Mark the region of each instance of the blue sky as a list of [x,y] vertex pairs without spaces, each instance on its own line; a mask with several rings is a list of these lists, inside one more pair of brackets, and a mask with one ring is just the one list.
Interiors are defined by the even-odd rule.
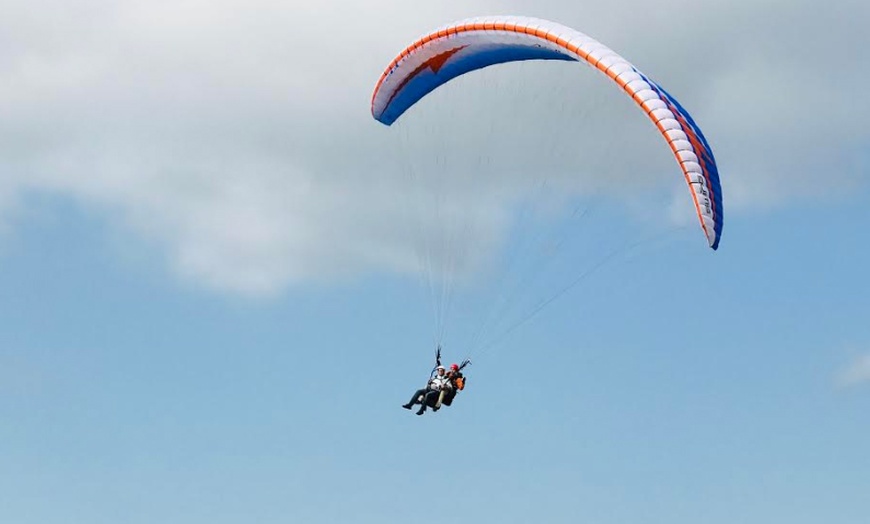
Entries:
[[[449,411],[418,418],[397,407],[425,375],[431,359],[427,318],[417,291],[396,278],[370,279],[350,286],[301,289],[264,304],[219,297],[173,285],[159,269],[123,257],[105,240],[105,228],[74,206],[35,201],[43,217],[19,228],[2,261],[3,395],[2,511],[10,522],[299,522],[436,522],[438,508],[454,507],[460,522],[478,520],[574,522],[770,521],[859,523],[866,517],[868,382],[842,388],[836,379],[867,346],[867,303],[860,295],[869,256],[842,225],[868,222],[863,197],[805,209],[732,219],[728,248],[714,254],[699,249],[694,235],[636,261],[613,264],[554,304],[470,368],[471,384]],[[705,283],[709,307],[686,306],[698,299],[698,281]],[[686,266],[700,265],[702,278],[687,278]]]
[[[515,189],[535,164],[560,184],[564,166],[578,166],[571,138],[540,134],[534,113],[584,115],[603,128],[583,137],[604,148],[577,183],[591,183],[623,141],[636,145],[607,180],[638,179],[639,195],[655,195],[642,207],[615,182],[596,185],[592,207],[547,277],[533,282],[515,304],[524,312],[617,247],[654,237],[636,250],[624,250],[492,347],[473,354],[469,385],[451,408],[419,418],[399,407],[425,379],[432,364],[434,320],[413,245],[394,223],[405,218],[436,237],[431,210],[394,206],[392,197],[408,198],[403,162],[393,162],[395,134],[368,119],[367,97],[380,68],[411,39],[440,23],[481,12],[524,12],[519,2],[420,8],[384,1],[406,25],[367,41],[370,56],[347,66],[348,84],[321,95],[277,71],[247,82],[252,69],[292,57],[278,52],[250,65],[244,57],[277,47],[288,19],[311,17],[314,32],[324,15],[351,34],[356,8],[330,10],[264,5],[258,14],[227,1],[190,24],[201,5],[120,8],[97,0],[68,27],[113,20],[90,40],[67,50],[39,16],[8,7],[2,34],[11,43],[1,62],[9,78],[0,134],[19,140],[0,149],[0,506],[0,521],[16,523],[399,523],[454,522],[863,523],[868,519],[870,483],[870,326],[868,225],[868,137],[860,119],[869,109],[840,83],[813,76],[803,85],[792,85],[792,59],[767,62],[770,74],[749,90],[744,80],[757,64],[753,48],[775,58],[790,30],[752,40],[754,21],[745,28],[747,52],[718,56],[717,43],[731,32],[680,1],[661,5],[663,18],[681,13],[698,23],[653,46],[626,1],[578,16],[567,3],[544,2],[537,13],[588,30],[651,72],[697,116],[721,162],[727,219],[720,251],[709,251],[685,204],[682,182],[658,138],[632,107],[599,108],[610,94],[593,94],[593,106],[548,104],[514,115],[529,122],[527,135],[498,120],[508,138],[488,135],[486,151],[454,149],[486,128],[470,128],[438,140],[448,168],[482,157],[481,187],[454,181],[440,189],[462,204],[475,227],[461,246],[482,246],[483,267],[471,272],[469,291],[457,290],[444,341],[447,360],[456,360],[500,293],[498,271],[523,235],[510,227],[517,210],[480,188]],[[409,135],[438,136],[438,117],[514,104],[549,82],[559,97],[571,92],[574,77],[546,70],[518,88],[503,89],[504,81],[539,70],[523,65],[515,76],[486,75],[435,100],[454,106],[420,108],[418,122],[398,129],[416,170],[433,161]],[[828,94],[828,121],[805,128],[776,94],[782,85]],[[240,45],[237,58],[218,60],[226,45],[214,36],[240,23],[239,35],[262,23],[261,40]],[[683,40],[709,46],[714,76],[695,75],[682,66],[698,49],[672,54]],[[844,2],[816,33],[857,40]],[[761,2],[713,9],[725,21],[753,11],[771,17],[777,4]],[[790,13],[797,28],[818,17],[814,7],[797,3]],[[553,142],[544,164],[514,146],[540,148]],[[528,221],[526,235],[566,230]],[[214,87],[191,108],[189,87]],[[108,42],[133,53],[119,66]],[[730,91],[742,93],[745,106],[728,106]],[[313,60],[300,65],[316,77],[321,67]],[[115,82],[114,67],[134,76]],[[635,37],[617,29],[624,23],[640,32]],[[769,110],[748,127],[746,115]],[[322,106],[318,95],[341,100]],[[868,77],[863,61],[853,74]]]

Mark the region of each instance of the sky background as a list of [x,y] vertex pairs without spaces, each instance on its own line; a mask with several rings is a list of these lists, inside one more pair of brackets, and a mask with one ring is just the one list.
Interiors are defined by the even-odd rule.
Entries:
[[[866,2],[750,1],[470,2],[79,1],[0,2],[0,521],[12,523],[403,523],[454,522],[864,524],[870,517],[870,248],[870,152]],[[589,34],[620,53],[679,99],[701,125],[718,159],[724,196],[725,224],[719,251],[707,248],[679,170],[657,132],[625,96],[588,68],[568,63],[522,63],[470,74],[434,92],[389,129],[372,120],[370,94],[385,65],[416,37],[453,20],[491,13],[549,18]],[[448,362],[472,356],[468,387],[451,407],[419,418],[399,407],[427,378],[438,341]]]

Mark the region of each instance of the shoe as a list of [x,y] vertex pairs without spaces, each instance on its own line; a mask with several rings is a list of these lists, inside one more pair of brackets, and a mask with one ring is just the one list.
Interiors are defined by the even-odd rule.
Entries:
[[412,408],[412,404],[404,404],[403,403],[402,408],[409,410]]
[[440,408],[441,407],[433,407],[432,410],[433,412],[437,412]]
[[424,414],[425,410],[425,409],[422,408],[416,412],[416,415],[420,415]]

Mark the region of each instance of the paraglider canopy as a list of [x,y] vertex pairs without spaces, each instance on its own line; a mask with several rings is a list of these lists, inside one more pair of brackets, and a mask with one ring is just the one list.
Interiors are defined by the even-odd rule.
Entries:
[[711,248],[717,249],[721,237],[723,222],[722,194],[718,171],[712,150],[700,129],[686,110],[660,86],[611,49],[585,34],[554,22],[527,17],[495,16],[467,19],[444,26],[410,44],[389,64],[379,80],[372,96],[371,109],[374,118],[389,126],[412,106],[436,88],[463,74],[495,64],[527,60],[559,60],[585,63],[609,78],[633,100],[656,126],[669,145],[680,166],[689,189],[701,227]]

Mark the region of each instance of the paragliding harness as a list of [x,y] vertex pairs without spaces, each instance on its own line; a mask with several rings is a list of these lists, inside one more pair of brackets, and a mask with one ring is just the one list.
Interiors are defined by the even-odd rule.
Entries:
[[[442,388],[440,392],[437,400],[434,406],[432,406],[435,410],[439,409],[442,405],[450,406],[458,391],[463,390],[465,386],[465,378],[461,370],[472,363],[469,359],[464,359],[455,374],[449,378],[454,387],[449,390]],[[433,378],[439,366],[441,366],[441,348],[439,344],[436,350],[436,365],[430,374],[430,380]]]

